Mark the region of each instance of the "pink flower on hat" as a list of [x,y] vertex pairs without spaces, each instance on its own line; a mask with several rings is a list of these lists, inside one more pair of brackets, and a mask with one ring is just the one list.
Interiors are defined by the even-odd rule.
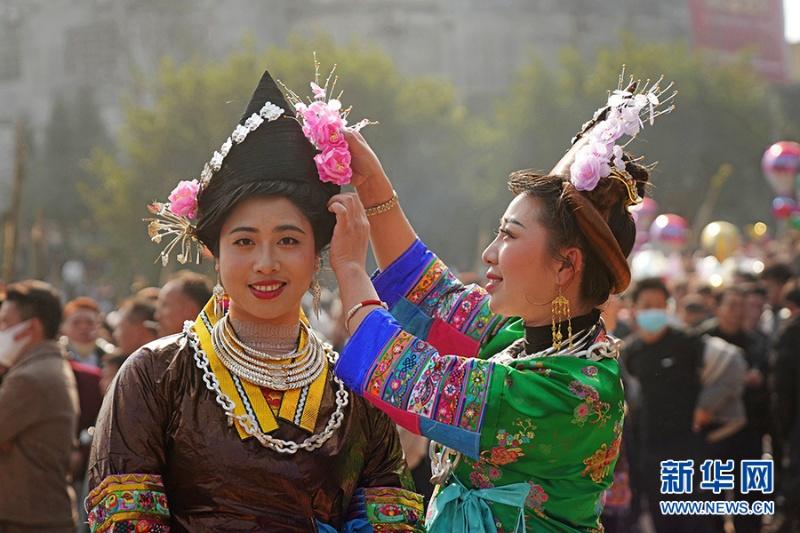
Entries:
[[604,163],[587,147],[578,152],[575,160],[570,167],[570,180],[577,190],[584,191],[593,190],[597,185],[602,175]]
[[323,99],[326,97],[326,93],[325,89],[320,87],[317,83],[311,81],[310,85],[315,99]]
[[314,158],[321,181],[334,183],[338,185],[345,185],[349,183],[352,176],[352,170],[350,166],[351,160],[351,156],[348,148],[345,142],[344,146],[336,146],[330,147],[314,157]]
[[197,198],[200,188],[200,183],[196,179],[191,181],[183,180],[177,185],[169,195],[169,210],[176,215],[192,219],[196,217],[198,207]]
[[622,121],[617,117],[612,115],[606,119],[597,124],[589,133],[590,138],[597,142],[598,142],[608,145],[615,143],[624,133]]
[[321,151],[334,147],[343,147],[345,141],[342,132],[346,125],[346,120],[342,118],[339,112],[341,105],[338,101],[332,100],[328,102],[316,101],[302,111],[303,125],[302,129],[307,138]]

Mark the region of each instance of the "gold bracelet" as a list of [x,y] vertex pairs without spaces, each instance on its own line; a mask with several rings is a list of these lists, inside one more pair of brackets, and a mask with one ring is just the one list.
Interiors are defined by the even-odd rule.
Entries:
[[388,305],[384,302],[380,300],[376,300],[370,299],[361,302],[355,305],[347,312],[346,317],[344,321],[344,326],[345,330],[348,335],[352,335],[352,332],[350,331],[349,324],[354,315],[361,309],[366,306],[373,305],[382,307],[384,310],[388,310]]
[[399,201],[398,196],[394,189],[392,196],[388,201],[369,207],[365,209],[366,215],[368,217],[370,217],[387,212],[397,206]]

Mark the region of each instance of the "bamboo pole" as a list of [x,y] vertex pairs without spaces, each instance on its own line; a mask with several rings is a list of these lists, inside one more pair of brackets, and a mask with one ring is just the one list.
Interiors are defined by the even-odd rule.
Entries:
[[15,274],[15,267],[17,250],[18,228],[21,211],[21,200],[27,152],[27,147],[25,141],[25,128],[22,120],[18,120],[16,125],[15,156],[14,170],[12,180],[11,200],[8,215],[5,221],[4,230],[4,242],[2,276],[6,281],[13,281]]

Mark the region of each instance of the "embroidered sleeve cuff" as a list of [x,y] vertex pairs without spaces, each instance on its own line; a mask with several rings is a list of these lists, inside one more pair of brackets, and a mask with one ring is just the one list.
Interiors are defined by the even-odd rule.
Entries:
[[397,487],[372,487],[370,488],[359,488],[356,492],[350,505],[345,531],[362,531],[371,525],[371,530],[377,532],[389,532],[402,531],[423,532],[423,497],[417,493]]
[[417,239],[405,252],[383,271],[377,271],[372,278],[373,284],[381,299],[387,303],[390,308],[403,296],[410,292],[429,263],[437,258],[421,240]]
[[400,327],[394,319],[391,314],[382,309],[375,309],[366,316],[340,353],[340,356],[335,368],[335,372],[349,388],[360,393],[364,393],[365,383],[374,363],[390,340],[400,332]]
[[91,533],[125,531],[147,531],[153,533],[162,533],[170,531],[170,514],[162,480],[159,475],[143,474],[108,475],[85,499],[89,525]]

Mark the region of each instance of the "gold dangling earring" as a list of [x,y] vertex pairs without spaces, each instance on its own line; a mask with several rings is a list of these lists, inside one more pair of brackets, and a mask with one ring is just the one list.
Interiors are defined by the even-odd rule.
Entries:
[[561,324],[565,319],[567,322],[567,335],[569,343],[569,349],[572,349],[572,329],[571,324],[569,302],[567,298],[562,295],[561,286],[558,286],[558,293],[556,297],[552,302],[551,315],[552,324],[551,329],[553,349],[557,352],[561,349],[563,341],[563,334],[561,328]]
[[214,313],[217,319],[221,318],[227,310],[229,298],[219,279],[213,289],[214,305]]
[[312,297],[312,308],[315,315],[319,321],[320,315],[321,286],[316,276],[311,285],[310,290]]
[[310,287],[310,291],[312,295],[312,309],[318,321],[320,317],[320,308],[321,292],[321,288],[318,277],[319,272],[322,268],[323,262],[321,255],[318,259],[317,271]]

